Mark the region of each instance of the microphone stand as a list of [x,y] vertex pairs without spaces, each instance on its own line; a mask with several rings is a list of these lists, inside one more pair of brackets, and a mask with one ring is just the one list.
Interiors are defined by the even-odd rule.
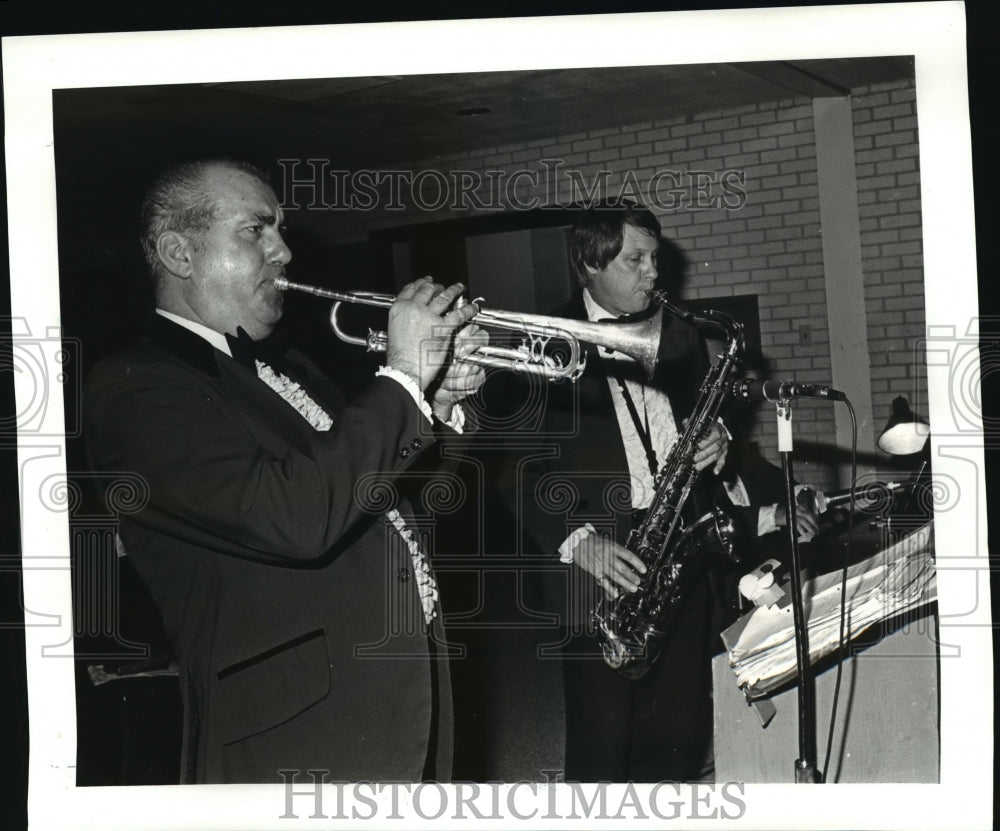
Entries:
[[786,511],[791,552],[791,589],[797,665],[799,758],[795,761],[795,783],[816,783],[822,780],[817,768],[816,719],[813,678],[809,659],[808,626],[804,608],[801,573],[802,568],[798,544],[796,524],[796,502],[793,482],[792,459],[792,411],[789,399],[779,399],[776,405],[778,444],[784,476],[786,496]]

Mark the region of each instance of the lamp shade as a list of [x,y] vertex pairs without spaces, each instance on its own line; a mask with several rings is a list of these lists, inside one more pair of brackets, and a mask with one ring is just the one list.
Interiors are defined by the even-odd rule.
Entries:
[[898,395],[892,403],[892,414],[885,428],[877,440],[877,445],[882,451],[892,455],[911,455],[919,452],[924,448],[930,433],[930,428],[924,420],[913,413],[904,397]]

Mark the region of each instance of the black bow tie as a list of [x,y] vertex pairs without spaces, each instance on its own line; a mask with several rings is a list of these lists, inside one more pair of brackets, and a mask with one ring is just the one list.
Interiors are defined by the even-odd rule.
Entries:
[[657,307],[652,305],[644,310],[638,312],[623,314],[617,317],[603,317],[599,318],[594,322],[603,323],[622,323],[641,322],[655,315],[657,311]]
[[253,340],[242,327],[238,327],[236,335],[225,334],[232,357],[239,363],[256,373],[256,361],[260,360],[273,365],[283,351],[281,340],[275,333],[259,341]]

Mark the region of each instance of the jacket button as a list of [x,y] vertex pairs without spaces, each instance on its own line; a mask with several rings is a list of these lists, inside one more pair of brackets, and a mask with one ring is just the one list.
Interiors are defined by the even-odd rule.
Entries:
[[415,450],[419,450],[422,446],[422,442],[420,438],[416,438],[411,441],[411,448]]
[[399,451],[400,457],[406,459],[410,454],[410,450],[406,447],[402,447]]
[[398,570],[398,577],[400,582],[407,582],[409,578],[409,568],[403,567]]

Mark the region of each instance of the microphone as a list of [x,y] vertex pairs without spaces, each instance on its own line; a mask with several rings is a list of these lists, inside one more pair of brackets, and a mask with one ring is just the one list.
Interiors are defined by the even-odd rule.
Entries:
[[837,401],[846,401],[846,395],[842,392],[824,385],[808,384],[791,381],[779,382],[775,381],[762,381],[751,377],[734,382],[730,392],[733,396],[742,400],[759,402],[798,398],[827,399]]
[[[855,487],[855,506],[862,510],[871,505],[889,502],[897,489],[908,489],[912,487],[912,483],[886,482],[871,482]],[[825,493],[823,494],[826,508],[841,506],[850,502],[851,488]]]

